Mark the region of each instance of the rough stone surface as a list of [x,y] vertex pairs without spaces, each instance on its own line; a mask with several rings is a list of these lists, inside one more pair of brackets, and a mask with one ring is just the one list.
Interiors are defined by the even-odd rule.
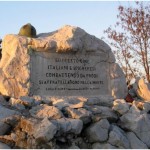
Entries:
[[128,149],[130,148],[130,145],[126,135],[124,131],[118,127],[114,125],[112,125],[111,128],[112,128],[109,134],[109,140],[108,141],[111,145],[119,147],[119,148]]
[[9,117],[16,115],[20,115],[21,114],[17,111],[6,108],[2,106],[0,106],[0,120],[4,120]]
[[0,122],[0,135],[4,135],[5,134],[9,131],[10,131],[11,126],[3,122]]
[[128,132],[127,135],[127,137],[130,143],[131,149],[148,149],[147,145],[145,144],[137,138],[137,136],[132,132]]
[[92,119],[95,123],[96,120],[96,122],[100,120],[101,119],[106,119],[110,121],[111,122],[113,122],[117,120],[118,118],[117,114],[110,108],[109,107],[101,106],[93,105],[95,106],[86,106],[86,109],[92,112],[93,116],[92,115]]
[[86,134],[89,141],[90,142],[103,142],[107,140],[108,138],[108,132],[110,125],[108,121],[106,120],[108,119],[104,119],[100,120],[100,121],[89,126],[86,130]]
[[53,138],[57,131],[57,126],[56,126],[46,118],[44,118],[40,124],[38,126],[36,130],[34,130],[35,132],[34,131],[33,135],[38,142],[40,141],[44,141],[47,142]]
[[117,147],[110,145],[112,144],[106,143],[95,143],[92,145],[92,149],[116,149]]
[[120,118],[121,120],[121,125],[122,127],[131,131],[135,133],[139,139],[145,143],[149,148],[150,146],[150,142],[149,144],[150,136],[150,119],[149,114],[145,114],[137,115],[130,113],[128,113],[124,115]]
[[59,128],[59,134],[70,133],[79,134],[82,130],[83,126],[83,122],[79,119],[74,119],[63,118],[59,119],[56,121]]
[[81,119],[85,125],[86,124],[89,123],[91,121],[91,117],[92,113],[91,112],[86,110],[87,109],[82,108],[78,109],[74,109],[69,107],[68,106],[65,110],[70,117],[74,119]]
[[126,102],[124,99],[118,99],[114,101],[113,104],[113,110],[117,111],[118,113],[122,115],[128,112],[129,110],[129,104],[127,103]]
[[33,108],[29,111],[32,116],[36,118],[41,118],[42,119],[46,117],[50,119],[58,119],[62,117],[62,113],[57,108],[53,106],[49,106],[45,104],[41,104],[41,105],[33,107],[31,107]]
[[[32,77],[31,66],[31,56],[35,53],[39,52],[43,55],[50,52],[54,53],[55,52],[57,56],[59,52],[70,52],[74,53],[75,51],[79,55],[89,53],[91,58],[91,53],[95,54],[96,52],[95,58],[99,55],[101,59],[105,59],[101,63],[100,69],[104,68],[102,76],[105,79],[107,75],[109,79],[105,80],[106,85],[104,83],[103,88],[110,89],[106,93],[102,90],[98,91],[103,93],[102,94],[111,96],[111,92],[115,98],[122,98],[126,95],[126,91],[127,87],[125,82],[125,78],[122,72],[118,66],[115,62],[115,59],[110,47],[105,43],[101,40],[87,33],[82,29],[78,27],[69,26],[67,25],[56,31],[46,34],[41,34],[36,38],[28,38],[23,36],[13,35],[8,35],[4,37],[3,44],[2,57],[0,65],[0,92],[4,95],[11,96],[15,98],[19,98],[22,96],[31,96],[33,93],[31,89],[36,85],[32,82],[30,82],[30,74]],[[104,72],[107,73],[105,76]],[[110,74],[110,78],[109,76],[108,72]],[[86,96],[86,94],[83,95]],[[58,91],[57,94],[58,96]]]
[[9,146],[1,142],[0,143],[0,149],[11,149]]
[[113,85],[112,88],[111,93],[112,91],[112,96],[116,99],[125,98],[127,95],[128,91],[127,89],[125,76],[122,70],[118,64],[111,64],[110,71],[111,84]]
[[148,86],[145,82],[143,78],[139,79],[141,78],[137,78],[135,83],[133,84],[133,88],[136,93],[139,97],[140,98],[146,101],[150,101],[150,90]]

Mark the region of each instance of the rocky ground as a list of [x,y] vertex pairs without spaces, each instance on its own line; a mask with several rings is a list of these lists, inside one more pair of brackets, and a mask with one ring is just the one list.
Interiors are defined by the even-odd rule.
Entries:
[[34,97],[22,97],[18,99],[0,96],[0,148],[43,148],[54,149],[58,148],[73,149],[89,149],[114,149],[112,148],[118,149],[122,148],[127,149],[128,148],[134,149],[139,148],[143,149],[150,148],[150,103],[138,100],[128,103],[123,99],[118,99],[114,100],[112,106],[110,103],[100,104],[97,98],[90,99],[86,99],[82,97],[76,98],[71,97],[67,99],[63,99]]

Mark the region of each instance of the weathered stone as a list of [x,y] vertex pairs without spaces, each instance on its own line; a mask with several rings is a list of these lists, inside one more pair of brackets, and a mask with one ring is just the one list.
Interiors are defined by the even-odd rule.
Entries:
[[146,101],[150,101],[150,91],[148,86],[145,82],[143,78],[139,79],[141,78],[137,78],[135,83],[133,84],[133,88],[135,91],[138,97]]
[[23,131],[29,134],[29,135],[33,135],[37,127],[36,127],[38,124],[39,123],[37,119],[31,118],[27,119],[25,118],[21,118],[20,125],[20,127],[22,130]]
[[60,131],[58,131],[60,135],[65,133],[69,133],[80,134],[80,133],[82,130],[83,126],[83,122],[79,119],[75,119],[61,118],[62,119],[58,119],[56,122],[58,126],[59,130]]
[[87,128],[85,132],[87,137],[89,141],[89,142],[93,143],[94,142],[103,142],[107,140],[108,138],[108,132],[110,125],[108,121],[106,120],[108,119],[103,119],[98,122],[91,125]]
[[19,115],[21,114],[17,111],[6,108],[2,106],[0,106],[0,120],[4,120],[8,118],[9,117],[11,117],[15,115]]
[[109,138],[108,143],[109,143],[114,146],[116,146],[120,148],[129,149],[130,147],[130,145],[126,135],[124,131],[117,126],[113,125],[110,127],[112,128],[109,134]]
[[116,99],[118,99],[125,98],[127,95],[128,91],[126,81],[125,76],[122,70],[119,66],[118,64],[113,63],[111,64],[110,73],[110,78],[112,87],[111,92],[112,92],[112,96]]
[[110,107],[114,104],[113,103],[114,98],[107,95],[105,96],[100,95],[102,96],[90,98],[87,99],[86,105],[97,105]]
[[118,113],[122,115],[128,112],[129,110],[129,104],[127,103],[126,102],[124,99],[118,99],[114,101],[113,104],[113,108],[112,109],[118,112]]
[[32,110],[31,108],[29,112],[30,112],[30,113],[33,117],[42,119],[46,117],[50,119],[58,119],[62,117],[62,113],[57,108],[53,106],[49,106],[45,104],[41,104],[41,105],[33,107],[32,106]]
[[9,130],[10,132],[11,126],[3,122],[0,122],[0,135],[3,135],[6,134]]
[[25,96],[21,96],[23,97],[20,97],[20,99],[23,103],[25,106],[30,106],[31,107],[34,103],[34,99],[30,97]]
[[117,149],[117,147],[110,145],[112,144],[106,143],[95,143],[92,145],[92,149]]
[[33,135],[38,142],[42,142],[40,141],[44,142],[47,142],[53,138],[57,131],[57,126],[56,126],[46,118],[45,117],[39,125],[38,125],[36,130],[34,130],[35,132],[34,131]]
[[[117,97],[123,97],[127,93],[123,93],[127,87],[125,83],[125,78],[120,69],[115,63],[115,59],[110,47],[105,43],[101,40],[87,33],[79,27],[66,26],[54,32],[47,34],[40,34],[38,38],[29,38],[21,36],[15,35],[8,35],[4,38],[3,42],[3,46],[2,57],[0,65],[0,92],[4,95],[11,96],[15,98],[19,98],[22,96],[42,95],[51,96],[81,96],[98,97],[101,95],[105,96],[105,95]],[[55,81],[53,77],[46,78],[51,74],[51,70],[55,74],[59,72],[52,68],[57,66],[57,68],[62,66],[69,67],[69,70],[62,69],[63,71],[64,77],[59,77],[59,87],[57,83],[57,87],[53,86],[49,87],[48,81],[55,85],[54,81],[57,82],[58,78]],[[76,82],[77,80],[72,80],[72,78],[70,83],[70,78],[65,77],[67,72],[67,75],[72,74],[79,76],[78,80],[82,84],[74,84],[71,82]],[[67,58],[64,60],[77,60],[73,63],[69,61],[70,65],[66,64],[66,62],[61,59]],[[70,69],[70,67],[77,67],[79,75],[76,70]],[[58,57],[61,61],[55,62]],[[82,82],[86,83],[86,91],[85,86]],[[63,84],[68,82],[69,80],[70,84]],[[116,91],[121,94],[117,95]],[[80,69],[81,67],[86,69]],[[90,76],[96,76],[94,78]],[[48,84],[42,84],[46,82]],[[120,84],[118,84],[118,80]]]
[[85,125],[86,124],[89,123],[91,121],[91,117],[92,113],[91,112],[86,110],[87,109],[82,108],[78,109],[75,109],[68,107],[66,108],[65,109],[65,110],[70,117],[74,119],[81,119]]
[[9,102],[11,105],[12,106],[19,110],[24,110],[25,108],[25,106],[24,106],[22,101],[19,99],[11,98]]
[[148,149],[147,145],[145,144],[137,138],[137,136],[132,132],[127,132],[127,137],[130,143],[131,149]]
[[0,105],[5,105],[3,106],[8,105],[8,101],[7,103],[5,99],[1,94],[0,97]]
[[121,123],[122,128],[124,128],[135,133],[138,138],[142,141],[149,147],[150,147],[150,142],[149,144],[150,136],[150,119],[148,114],[144,114],[138,115],[139,114],[126,113],[128,114],[124,114],[121,118],[120,117]]
[[1,142],[0,143],[0,149],[11,149],[9,146]]
[[93,105],[95,106],[86,106],[86,109],[92,112],[93,116],[92,115],[92,119],[95,123],[96,120],[96,122],[100,120],[101,119],[106,119],[110,121],[111,122],[113,122],[117,120],[118,118],[117,114],[110,108],[108,107],[103,106],[99,106]]

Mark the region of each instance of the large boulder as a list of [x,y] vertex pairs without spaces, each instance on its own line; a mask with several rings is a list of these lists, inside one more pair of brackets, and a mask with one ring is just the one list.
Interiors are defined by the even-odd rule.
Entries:
[[135,83],[133,84],[133,88],[139,98],[143,99],[145,101],[150,101],[150,90],[148,84],[146,84],[143,78],[137,78]]
[[[109,85],[106,85],[110,95],[116,98],[124,98],[127,94],[127,86],[125,81],[125,77],[122,71],[119,66],[115,62],[115,58],[112,52],[110,47],[103,41],[87,33],[82,29],[78,27],[75,27],[67,25],[60,29],[53,32],[38,35],[38,38],[29,38],[25,36],[13,35],[6,35],[3,41],[2,46],[3,47],[2,54],[2,58],[0,64],[0,93],[4,95],[9,96],[16,98],[20,98],[22,96],[32,96],[34,89],[31,93],[31,88],[34,84],[31,80],[31,56],[33,55],[33,51],[36,52],[41,52],[44,56],[46,52],[51,53],[49,52],[56,53],[63,53],[70,52],[74,55],[76,51],[79,54],[84,54],[94,52],[99,55],[100,55],[103,60],[102,65],[106,62],[106,63],[103,68],[105,69],[109,77],[109,79],[105,82],[109,82]],[[107,69],[105,66],[108,66]]]

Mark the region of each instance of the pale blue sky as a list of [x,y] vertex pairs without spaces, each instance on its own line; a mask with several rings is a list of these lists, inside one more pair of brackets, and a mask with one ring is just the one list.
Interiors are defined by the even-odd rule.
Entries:
[[60,28],[65,25],[69,25],[78,26],[82,28],[87,32],[100,38],[104,35],[103,33],[104,29],[108,28],[109,26],[114,24],[116,21],[118,11],[117,9],[120,4],[129,6],[133,4],[133,2],[111,1],[94,1],[96,2],[90,1],[73,1],[65,1],[67,2],[61,1],[48,1],[44,2],[40,1],[37,2],[33,1],[26,1],[6,2],[0,1],[0,16],[1,14],[0,23],[0,38],[2,38],[7,34],[16,34],[18,33],[21,26],[27,23],[31,23],[36,29],[37,33],[50,32]]

